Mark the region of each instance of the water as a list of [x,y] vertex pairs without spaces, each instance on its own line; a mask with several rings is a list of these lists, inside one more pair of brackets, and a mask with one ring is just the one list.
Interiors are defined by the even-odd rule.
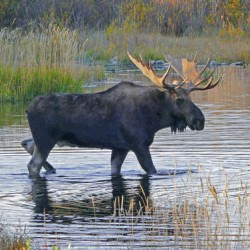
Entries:
[[[183,133],[171,134],[170,128],[158,132],[151,148],[152,157],[159,174],[148,178],[141,169],[133,153],[129,153],[122,168],[122,176],[114,178],[110,176],[110,150],[63,148],[55,147],[47,160],[57,169],[57,174],[47,175],[41,172],[41,177],[35,180],[28,179],[27,164],[30,158],[20,145],[21,141],[31,137],[25,114],[26,105],[0,105],[0,194],[1,220],[14,227],[18,225],[27,226],[29,236],[33,238],[33,249],[51,249],[51,245],[57,245],[64,249],[103,249],[115,249],[164,248],[197,248],[197,240],[205,238],[201,245],[209,248],[208,242],[219,242],[220,246],[242,249],[249,247],[249,228],[250,208],[249,204],[250,156],[250,69],[238,67],[219,68],[219,74],[224,74],[223,82],[213,90],[194,93],[192,97],[195,102],[202,110],[206,118],[205,130],[196,132],[188,129]],[[196,214],[211,205],[211,228],[217,231],[217,239],[213,238],[214,232],[210,232],[211,239],[205,239],[210,226],[207,225],[194,236],[194,226],[184,224],[191,236],[182,237],[178,235],[174,213],[174,207],[183,205],[187,200],[195,207]],[[116,78],[144,80],[143,76],[122,74]],[[211,191],[210,187],[215,187],[220,206],[229,209],[219,210]],[[141,208],[144,212],[137,216]],[[212,216],[221,213],[221,217]],[[116,209],[119,204],[123,209]],[[219,225],[219,229],[214,225]]]

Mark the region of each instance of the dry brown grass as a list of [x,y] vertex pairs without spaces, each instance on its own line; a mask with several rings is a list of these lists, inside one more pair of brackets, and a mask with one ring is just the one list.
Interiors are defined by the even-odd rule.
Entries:
[[[242,182],[239,177],[236,183],[233,179],[226,178],[224,182],[214,186],[208,174],[201,175],[200,182],[194,179],[193,174],[189,174],[188,178],[181,183],[173,181],[173,187],[171,191],[167,190],[162,190],[169,194],[168,198],[163,200],[156,198],[152,195],[148,197],[143,197],[144,202],[140,203],[140,208],[135,211],[135,205],[134,200],[131,200],[129,207],[125,208],[123,198],[117,198],[115,208],[113,222],[119,224],[126,229],[130,227],[131,239],[130,243],[132,246],[136,239],[133,235],[141,234],[141,243],[150,249],[157,246],[187,249],[248,249],[250,246],[250,222],[249,218],[250,202],[248,195],[249,191],[247,184]],[[124,233],[125,235],[129,232]]]
[[87,54],[99,59],[105,58],[105,59],[117,56],[121,60],[127,60],[127,49],[134,53],[143,54],[146,58],[157,59],[163,59],[162,52],[171,54],[178,57],[178,56],[193,55],[197,53],[200,60],[204,62],[209,58],[223,62],[232,62],[239,61],[250,62],[250,51],[249,47],[250,41],[250,36],[221,36],[213,34],[204,35],[199,37],[182,37],[164,36],[160,34],[140,34],[132,32],[128,34],[118,33],[115,32],[108,38],[104,32],[96,32],[88,35],[88,42],[86,45]]

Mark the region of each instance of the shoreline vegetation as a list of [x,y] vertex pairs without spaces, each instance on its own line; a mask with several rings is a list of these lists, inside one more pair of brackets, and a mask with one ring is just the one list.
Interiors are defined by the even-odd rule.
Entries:
[[0,67],[0,101],[4,102],[8,101],[13,102],[30,100],[38,95],[54,92],[72,92],[79,93],[84,92],[84,84],[87,82],[104,80],[105,76],[105,64],[112,62],[112,58],[115,58],[115,63],[124,64],[131,64],[127,55],[127,50],[136,55],[142,54],[146,60],[150,59],[155,60],[163,59],[162,52],[179,57],[197,55],[199,62],[204,63],[209,58],[218,62],[241,62],[245,64],[250,63],[250,36],[224,33],[226,34],[219,34],[209,33],[198,36],[167,36],[157,33],[147,33],[134,30],[127,31],[119,27],[114,27],[101,31],[97,31],[81,32],[64,27],[62,28],[57,25],[51,24],[47,27],[39,26],[34,26],[27,29],[15,28],[16,29],[4,28],[0,29],[0,54],[1,58]]

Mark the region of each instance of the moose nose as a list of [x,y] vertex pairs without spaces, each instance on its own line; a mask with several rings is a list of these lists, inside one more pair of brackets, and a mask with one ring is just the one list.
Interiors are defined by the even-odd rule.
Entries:
[[198,130],[203,130],[204,128],[205,120],[204,119],[200,119],[196,121],[196,124],[195,129]]

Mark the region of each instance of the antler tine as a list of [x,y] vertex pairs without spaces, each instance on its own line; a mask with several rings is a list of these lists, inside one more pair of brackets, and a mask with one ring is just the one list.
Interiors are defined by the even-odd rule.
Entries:
[[158,77],[155,73],[152,66],[151,62],[150,60],[148,65],[140,54],[140,60],[138,60],[127,52],[129,57],[136,66],[141,70],[144,75],[148,78],[161,90],[167,89],[172,90],[177,86],[172,86],[164,83],[165,80],[170,70],[171,66],[171,64],[165,74],[161,77]]
[[196,52],[193,59],[192,58],[193,63],[195,61],[197,56],[197,52]]
[[168,68],[164,75],[163,74],[162,79],[164,79],[163,83],[164,83],[165,86],[171,86],[165,83],[164,82],[166,78],[170,71],[171,67],[171,63],[170,63]]
[[176,66],[175,68],[175,65],[171,63],[170,61],[164,53],[163,51],[162,53],[165,59],[168,63],[170,63],[170,65],[179,76],[180,74],[180,77],[184,80],[182,81],[186,81],[186,79],[183,75],[182,72],[180,72],[177,68]]
[[186,78],[180,83],[178,85],[176,88],[176,89],[180,88],[188,81],[188,77]]
[[[183,82],[179,84],[177,88],[180,88],[184,83],[188,81],[194,85],[186,90],[190,92],[196,90],[204,90],[213,88],[218,85],[218,84],[222,78],[219,78],[214,84],[213,81],[213,75],[217,67],[216,67],[211,71],[207,74],[209,75],[203,79],[202,76],[207,68],[208,68],[210,61],[210,59],[207,60],[206,64],[202,69],[201,71],[198,70],[196,58],[197,54],[197,52],[193,58],[193,59],[189,60],[188,57],[188,53],[186,57],[187,58],[175,58],[171,56],[167,56],[171,58],[172,58],[173,61],[172,68],[180,75],[183,80]],[[206,81],[208,81],[204,87],[197,87]],[[163,54],[165,58],[169,63],[169,60],[165,54],[163,52]]]
[[[207,78],[202,79],[195,83],[195,87],[199,86],[200,84],[206,81],[212,77],[217,67],[217,66],[210,72],[209,76],[205,77]],[[204,72],[208,65],[210,60],[209,60],[201,72],[200,75],[201,76],[203,72]]]
[[148,66],[152,65],[150,64],[152,63],[147,64],[141,54],[140,53],[140,58],[142,65],[148,67],[146,68],[150,68]]
[[[200,72],[199,75],[200,78],[203,73],[204,73],[208,66],[210,62],[210,58],[209,57],[206,64]],[[209,77],[206,79],[207,80]],[[216,67],[215,66],[215,68],[216,68]]]
[[[193,62],[195,61],[197,56],[197,52],[196,51],[194,56],[193,59],[190,60]],[[188,54],[187,52],[186,58],[188,61]]]
[[195,86],[189,89],[189,93],[190,92],[197,90],[206,90],[211,89],[217,86],[218,84],[222,78],[223,77],[219,77],[216,82],[212,84],[213,80],[213,78],[211,75],[209,82],[203,87],[199,87]]

